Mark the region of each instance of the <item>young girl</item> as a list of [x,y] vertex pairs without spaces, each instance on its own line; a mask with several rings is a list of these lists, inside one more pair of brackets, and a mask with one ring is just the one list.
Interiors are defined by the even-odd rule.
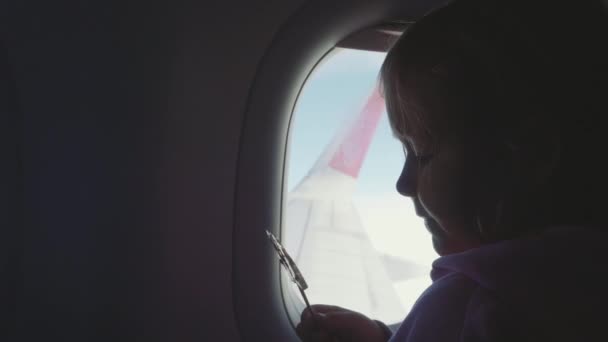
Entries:
[[591,11],[578,4],[561,12],[552,4],[541,6],[490,3],[462,0],[453,2],[429,14],[408,29],[387,55],[381,74],[387,109],[394,133],[405,149],[406,161],[396,189],[403,195],[410,197],[432,236],[433,244],[440,257],[433,263],[432,284],[421,296],[398,330],[393,334],[386,326],[361,314],[334,306],[314,305],[315,317],[305,310],[297,332],[305,341],[608,341],[608,329],[604,328],[605,309],[608,305],[608,255],[604,246],[608,238],[604,209],[608,187],[608,172],[602,160],[606,146],[606,64],[608,60],[603,48],[607,39],[605,18],[599,5]]

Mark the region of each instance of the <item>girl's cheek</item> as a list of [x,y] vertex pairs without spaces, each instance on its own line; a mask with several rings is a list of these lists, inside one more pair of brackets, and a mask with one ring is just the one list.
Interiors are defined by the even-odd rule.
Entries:
[[473,196],[476,192],[475,172],[471,168],[470,163],[466,163],[464,156],[459,156],[443,154],[437,157],[421,170],[419,177],[418,193],[420,202],[431,215],[438,221],[449,221],[456,220],[460,221],[474,214],[475,208]]

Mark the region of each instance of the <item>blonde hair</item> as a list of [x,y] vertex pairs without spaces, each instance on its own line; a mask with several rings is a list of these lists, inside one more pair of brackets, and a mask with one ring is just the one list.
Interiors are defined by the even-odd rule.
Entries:
[[[598,215],[584,208],[587,204],[563,199],[589,196],[589,203],[608,197],[608,170],[599,158],[608,149],[604,137],[608,130],[606,102],[601,99],[608,93],[606,63],[608,56],[602,47],[608,37],[608,21],[602,11],[592,11],[590,7],[571,5],[560,9],[558,4],[552,4],[548,13],[545,7],[532,8],[533,4],[486,0],[456,0],[431,12],[409,27],[388,53],[380,73],[381,90],[385,98],[390,123],[396,137],[402,140],[408,132],[414,129],[427,130],[424,109],[412,106],[410,88],[416,88],[416,92],[430,92],[435,100],[445,102],[455,122],[468,127],[481,143],[527,150],[527,141],[514,142],[514,137],[534,134],[534,129],[551,127],[562,136],[559,167],[547,176],[551,184],[546,191],[550,192],[551,210],[569,218],[560,221],[579,220],[584,216]],[[566,26],[562,19],[571,12],[581,11],[580,22]],[[424,87],[416,87],[419,80],[428,80]],[[569,210],[576,207],[581,210]]]

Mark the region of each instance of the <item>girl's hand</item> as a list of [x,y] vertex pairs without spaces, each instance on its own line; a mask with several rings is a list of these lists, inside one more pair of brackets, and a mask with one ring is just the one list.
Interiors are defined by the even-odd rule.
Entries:
[[370,319],[362,314],[336,306],[326,305],[313,305],[314,317],[307,308],[302,312],[300,324],[296,327],[296,331],[299,337],[305,342],[387,342],[391,335],[379,324],[375,321]]

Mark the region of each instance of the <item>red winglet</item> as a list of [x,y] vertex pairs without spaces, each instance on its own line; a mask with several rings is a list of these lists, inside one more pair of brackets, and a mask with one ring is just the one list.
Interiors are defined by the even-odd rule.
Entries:
[[359,116],[347,133],[344,140],[340,144],[331,159],[329,165],[331,168],[348,175],[357,178],[382,114],[385,106],[384,100],[381,96],[376,86],[359,115]]

